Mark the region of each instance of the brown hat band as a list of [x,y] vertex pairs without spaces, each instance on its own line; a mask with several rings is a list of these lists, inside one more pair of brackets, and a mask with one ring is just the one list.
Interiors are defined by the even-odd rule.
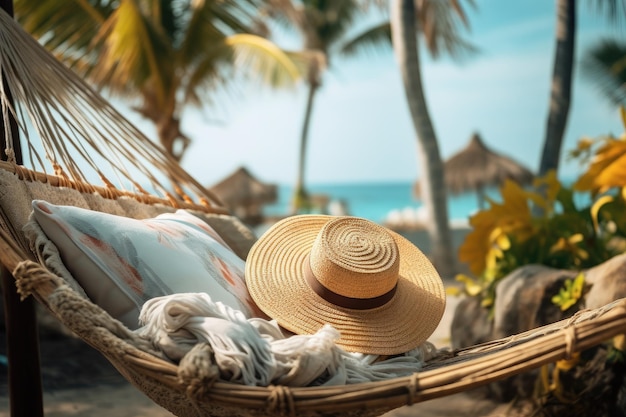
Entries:
[[337,306],[358,310],[367,310],[383,306],[392,299],[395,294],[397,288],[397,284],[390,290],[388,292],[376,297],[368,298],[356,298],[344,296],[333,291],[324,286],[316,277],[311,267],[308,259],[304,263],[304,275],[307,282],[313,291],[325,300]]

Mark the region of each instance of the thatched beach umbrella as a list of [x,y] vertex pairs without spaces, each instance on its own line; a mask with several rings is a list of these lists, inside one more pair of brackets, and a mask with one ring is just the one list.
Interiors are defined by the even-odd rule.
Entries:
[[[503,184],[506,179],[510,179],[522,185],[530,183],[534,177],[533,173],[526,167],[511,158],[493,151],[486,146],[478,133],[474,133],[471,138],[469,144],[463,149],[449,158],[444,164],[445,182],[448,192],[455,194],[471,191],[477,192],[479,203],[479,208],[483,208],[485,197],[485,188]],[[414,190],[416,196],[419,196],[419,182],[417,182]]]
[[244,221],[254,224],[261,220],[262,205],[274,203],[278,197],[277,186],[274,184],[267,184],[254,177],[245,167],[240,167],[231,174],[219,182],[209,188],[221,201],[223,204]]

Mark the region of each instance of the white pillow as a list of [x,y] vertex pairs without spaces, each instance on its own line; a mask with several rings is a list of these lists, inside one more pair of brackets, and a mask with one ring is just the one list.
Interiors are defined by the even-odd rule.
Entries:
[[184,210],[159,215],[155,218],[140,220],[69,206],[53,205],[40,199],[32,202],[35,219],[47,236],[59,250],[64,264],[92,301],[132,329],[137,328],[139,313],[144,302],[158,296],[189,292],[205,292],[215,301],[219,301],[244,313],[246,317],[264,317],[248,293],[244,278],[245,262],[232,251],[215,230],[199,218]]

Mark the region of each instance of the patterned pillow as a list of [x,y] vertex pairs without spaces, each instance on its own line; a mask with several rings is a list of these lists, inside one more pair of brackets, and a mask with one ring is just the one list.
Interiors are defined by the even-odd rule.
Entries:
[[207,292],[214,301],[219,301],[242,312],[247,317],[264,316],[257,307],[248,293],[244,278],[245,262],[234,253],[211,226],[197,217],[184,210],[159,215],[155,218],[140,220],[69,206],[55,205],[36,199],[33,203],[33,216],[44,232],[58,249],[64,264],[92,301],[132,329],[138,327],[139,313],[144,302],[151,298],[177,293],[196,292]]

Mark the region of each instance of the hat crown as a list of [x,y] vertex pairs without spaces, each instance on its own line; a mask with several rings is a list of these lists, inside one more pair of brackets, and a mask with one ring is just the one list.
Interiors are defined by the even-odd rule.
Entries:
[[309,257],[311,271],[319,283],[327,289],[343,297],[362,299],[368,299],[385,295],[394,289],[398,281],[399,267],[400,263],[398,247],[394,239],[382,226],[361,218],[349,217],[340,217],[326,223],[319,232],[313,244]]

